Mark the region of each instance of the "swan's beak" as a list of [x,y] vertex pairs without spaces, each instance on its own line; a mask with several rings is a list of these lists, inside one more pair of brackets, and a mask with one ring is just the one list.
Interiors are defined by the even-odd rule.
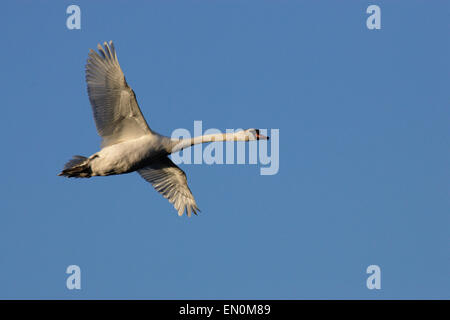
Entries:
[[257,131],[256,136],[258,140],[269,140],[269,137],[261,134],[258,132]]

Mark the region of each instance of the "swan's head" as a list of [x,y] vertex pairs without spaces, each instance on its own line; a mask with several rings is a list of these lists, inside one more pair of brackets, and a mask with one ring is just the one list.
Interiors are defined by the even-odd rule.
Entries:
[[268,137],[264,135],[260,134],[260,130],[258,129],[250,128],[252,129],[249,129],[242,131],[245,136],[246,139],[244,139],[250,141],[257,140],[269,140],[269,137]]

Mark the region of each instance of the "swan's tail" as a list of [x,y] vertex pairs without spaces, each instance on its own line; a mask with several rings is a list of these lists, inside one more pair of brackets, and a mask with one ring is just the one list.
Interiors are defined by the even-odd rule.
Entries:
[[83,178],[87,178],[91,177],[92,171],[90,166],[89,159],[83,156],[76,155],[70,160],[66,163],[63,169],[58,175],[61,176],[72,177]]

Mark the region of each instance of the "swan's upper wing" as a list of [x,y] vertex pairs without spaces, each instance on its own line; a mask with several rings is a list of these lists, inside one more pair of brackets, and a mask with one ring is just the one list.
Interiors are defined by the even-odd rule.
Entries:
[[172,203],[180,216],[186,211],[188,216],[191,216],[192,210],[196,215],[199,210],[192,194],[188,186],[185,173],[167,157],[163,157],[156,161],[150,165],[138,170],[138,172],[144,179],[152,184],[154,188]]
[[86,66],[86,78],[88,93],[91,104],[98,133],[103,138],[102,147],[118,143],[125,140],[137,138],[151,132],[139,108],[134,92],[128,85],[119,64],[113,43],[110,40],[109,45],[105,42],[103,47],[98,43],[98,49],[101,55],[91,49],[89,55]]

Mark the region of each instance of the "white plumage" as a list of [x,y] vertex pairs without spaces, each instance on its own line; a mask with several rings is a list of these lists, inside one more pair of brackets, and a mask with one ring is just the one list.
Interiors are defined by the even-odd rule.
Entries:
[[180,216],[186,211],[189,217],[193,211],[196,215],[199,210],[194,198],[188,186],[185,173],[168,158],[170,154],[198,143],[202,143],[214,141],[245,141],[269,138],[260,134],[258,129],[250,129],[231,134],[220,134],[197,137],[190,139],[172,139],[158,134],[150,129],[141,112],[133,90],[129,87],[119,64],[115,48],[112,41],[98,46],[99,54],[91,49],[86,66],[86,79],[89,98],[92,108],[97,130],[102,139],[101,150],[88,158],[81,156],[74,156],[64,167],[60,175],[70,177],[88,178],[92,176],[103,176],[127,173],[136,171],[160,193],[172,203]]

